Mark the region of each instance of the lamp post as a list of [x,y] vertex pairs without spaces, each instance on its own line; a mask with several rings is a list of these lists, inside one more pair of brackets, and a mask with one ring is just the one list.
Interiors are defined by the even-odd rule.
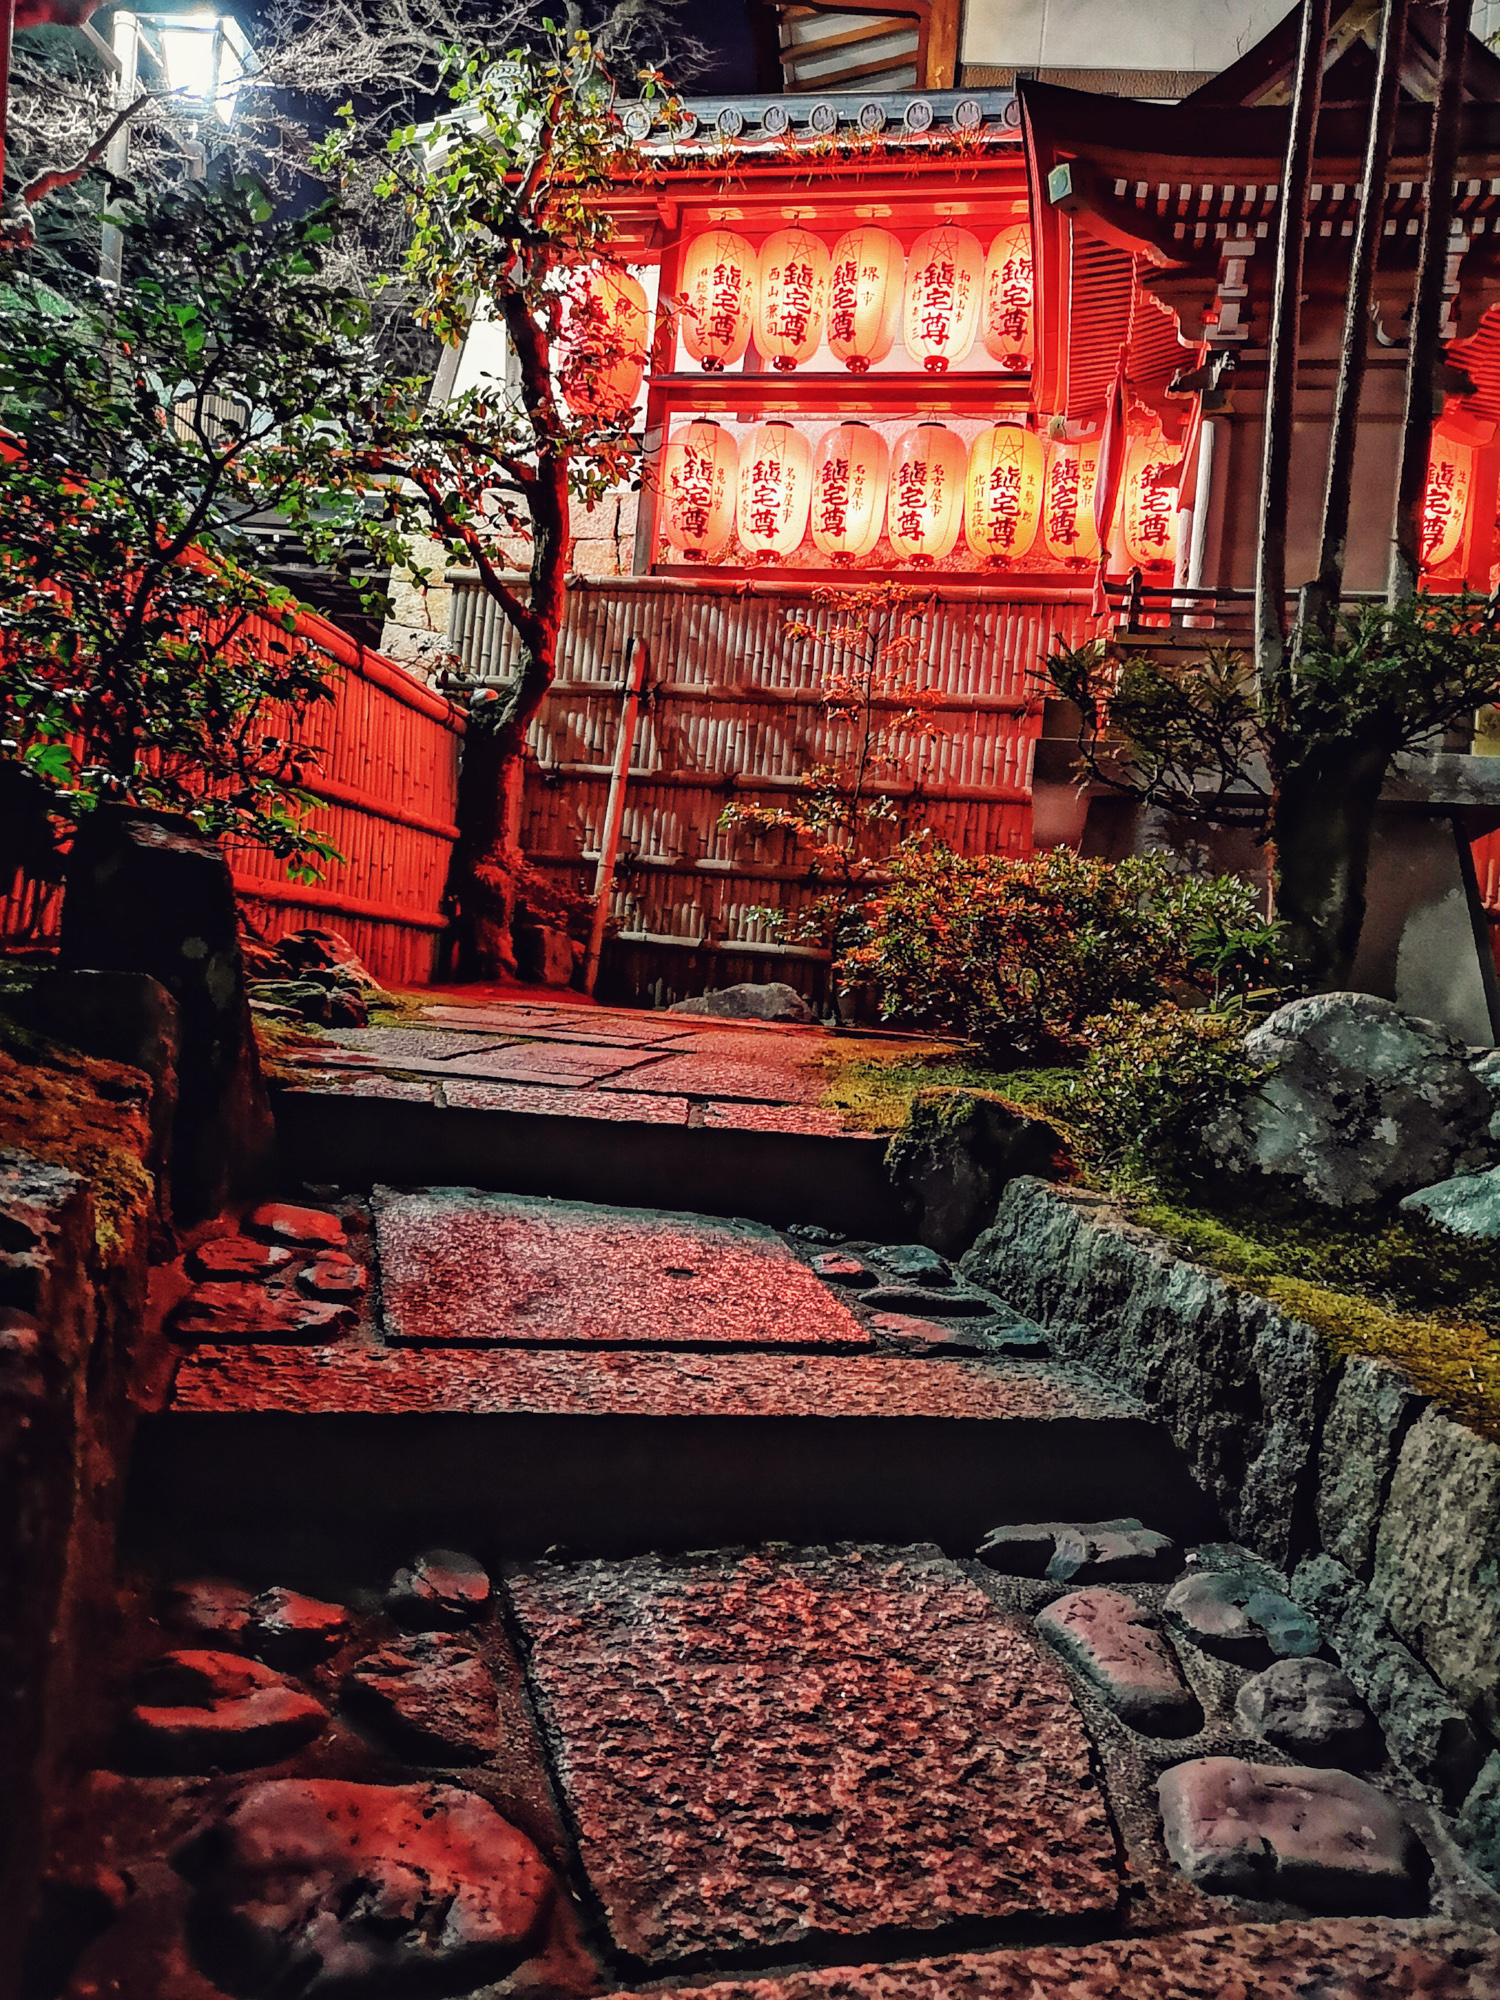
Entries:
[[[242,86],[260,67],[248,40],[235,19],[203,10],[180,14],[140,13],[120,8],[113,17],[109,56],[115,71],[115,108],[121,109],[133,102],[144,67],[164,89],[164,101],[174,109],[186,128],[183,140],[190,178],[203,178],[208,151],[199,133],[215,119],[227,130],[233,123]],[[106,213],[101,248],[101,278],[115,286],[121,278],[122,236]],[[115,179],[125,178],[129,156],[129,122],[115,133],[106,155],[107,172]]]

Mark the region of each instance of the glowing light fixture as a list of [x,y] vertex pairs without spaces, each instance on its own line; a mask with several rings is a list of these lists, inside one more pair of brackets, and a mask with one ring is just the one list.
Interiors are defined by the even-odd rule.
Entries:
[[726,545],[734,529],[738,454],[733,436],[709,419],[697,419],[668,443],[662,457],[660,522],[667,541],[687,562],[711,561]]
[[1421,564],[1426,569],[1436,569],[1451,561],[1461,549],[1468,516],[1474,469],[1473,448],[1438,431],[1432,437],[1421,529]]
[[225,125],[232,123],[242,81],[259,68],[246,37],[235,19],[204,10],[180,15],[147,15],[140,17],[157,29],[172,107],[190,118],[216,114]]
[[643,380],[648,348],[648,301],[643,285],[629,272],[605,267],[584,273],[573,288],[564,335],[564,358],[560,373],[564,397],[575,414],[614,418],[634,406]]
[[1176,561],[1178,479],[1181,461],[1158,429],[1133,431],[1127,444],[1123,481],[1125,547],[1132,562],[1144,565]]
[[879,434],[865,424],[850,419],[825,433],[816,445],[812,467],[811,522],[813,539],[817,549],[841,566],[865,559],[875,548],[885,523],[889,461],[888,449]]
[[755,305],[755,326],[757,346],[778,371],[790,371],[813,357],[822,341],[828,301],[830,258],[824,242],[801,227],[791,227],[778,231],[765,241],[760,254]]
[[1045,470],[1045,453],[1040,440],[1032,432],[1015,423],[1001,423],[980,434],[970,449],[964,515],[966,540],[973,553],[992,563],[1011,562],[1026,554],[1034,544],[1040,521]]
[[905,286],[904,341],[908,354],[928,372],[940,373],[969,354],[975,337],[983,282],[985,256],[978,241],[970,232],[950,224],[923,233],[913,246],[908,259]]
[[683,301],[682,338],[690,356],[708,372],[716,372],[744,356],[753,322],[757,285],[757,257],[749,242],[731,230],[717,229],[697,237],[686,252],[681,287]]
[[887,524],[890,541],[898,558],[924,566],[948,557],[956,545],[963,519],[967,455],[959,436],[938,422],[917,423],[900,437],[892,454],[887,505]]
[[832,254],[828,317],[828,344],[833,355],[852,373],[863,373],[890,354],[900,325],[905,258],[898,239],[888,232],[871,226],[847,232],[838,242]]
[[981,331],[985,351],[1007,372],[1029,372],[1034,356],[1034,293],[1031,230],[1025,223],[1013,225],[997,234],[989,250],[985,268]]
[[759,425],[742,443],[739,454],[737,523],[739,539],[747,554],[760,561],[789,557],[797,549],[806,530],[811,492],[811,450],[805,437],[789,423],[772,420]]
[[1094,520],[1093,499],[1099,464],[1100,444],[1098,439],[1078,442],[1056,441],[1048,447],[1042,518],[1043,541],[1048,554],[1064,562],[1095,561],[1101,546]]

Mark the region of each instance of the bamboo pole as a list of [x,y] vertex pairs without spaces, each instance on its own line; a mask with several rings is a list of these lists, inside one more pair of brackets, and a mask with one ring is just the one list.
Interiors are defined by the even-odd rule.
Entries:
[[1396,605],[1415,593],[1420,575],[1421,527],[1431,442],[1436,371],[1440,356],[1444,295],[1453,211],[1453,181],[1459,145],[1463,79],[1471,0],[1444,0],[1437,93],[1434,103],[1425,202],[1411,320],[1404,415],[1388,575],[1387,602]]
[[629,673],[623,701],[594,888],[595,907],[582,981],[584,993],[592,994],[597,978],[625,807],[629,767],[633,750],[640,693],[649,659],[649,650],[643,638],[637,637],[633,640]]
[[1277,227],[1275,275],[1264,412],[1260,512],[1255,585],[1255,665],[1263,686],[1269,686],[1283,668],[1285,652],[1286,541],[1306,224],[1329,19],[1329,0],[1303,0],[1296,73]]

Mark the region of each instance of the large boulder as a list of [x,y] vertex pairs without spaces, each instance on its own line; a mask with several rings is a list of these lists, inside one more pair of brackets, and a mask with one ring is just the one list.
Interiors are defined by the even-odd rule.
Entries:
[[732,1019],[747,1019],[771,1022],[809,1024],[815,1019],[812,1010],[794,988],[783,982],[745,983],[711,991],[673,1004],[669,1012]]
[[1017,1176],[1054,1177],[1066,1153],[1065,1143],[1053,1126],[996,1096],[948,1089],[919,1092],[902,1129],[890,1140],[885,1157],[888,1179],[920,1242],[948,1258],[967,1251],[994,1216],[1003,1190]]
[[1371,1204],[1490,1164],[1498,1150],[1490,1128],[1496,1114],[1496,1095],[1458,1042],[1435,1024],[1405,1015],[1390,1001],[1356,992],[1313,995],[1281,1007],[1246,1038],[1247,1055],[1275,1066],[1260,1090],[1222,1109],[1201,1135],[1205,1164],[1228,1179],[1267,1184],[1293,1197],[1337,1208]]

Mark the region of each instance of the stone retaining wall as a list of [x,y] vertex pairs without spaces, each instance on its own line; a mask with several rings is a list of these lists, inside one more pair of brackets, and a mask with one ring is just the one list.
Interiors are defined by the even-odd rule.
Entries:
[[1020,1177],[1007,1186],[995,1218],[962,1262],[965,1273],[1047,1327],[1053,1345],[1156,1407],[1235,1537],[1289,1575],[1294,1594],[1316,1612],[1348,1672],[1379,1715],[1395,1754],[1453,1810],[1469,1800],[1462,1823],[1476,1862],[1500,1881],[1500,1449],[1445,1415],[1388,1364],[1362,1357],[1335,1363],[1316,1330],[1176,1255],[1166,1241],[1131,1223],[1103,1197]]

